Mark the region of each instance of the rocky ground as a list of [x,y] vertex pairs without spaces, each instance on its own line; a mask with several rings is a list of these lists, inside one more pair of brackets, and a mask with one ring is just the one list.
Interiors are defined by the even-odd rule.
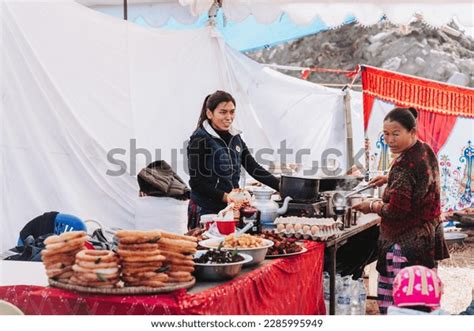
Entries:
[[[306,67],[311,66],[349,70],[353,70],[356,64],[365,64],[426,78],[446,82],[456,72],[461,73],[460,79],[462,85],[474,86],[474,40],[463,32],[454,22],[437,30],[418,21],[406,26],[396,26],[388,22],[382,22],[373,26],[365,27],[355,23],[309,36],[281,45],[255,52],[248,52],[248,56],[262,63],[275,63],[281,65],[301,66]],[[346,84],[350,80],[343,75],[320,73],[311,73],[309,80],[318,83]],[[294,76],[300,76],[298,71],[283,71]],[[359,79],[355,84],[361,84]]]

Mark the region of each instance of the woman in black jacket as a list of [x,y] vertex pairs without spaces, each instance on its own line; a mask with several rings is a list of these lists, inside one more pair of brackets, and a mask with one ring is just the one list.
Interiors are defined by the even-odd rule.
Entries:
[[200,216],[204,214],[214,214],[226,207],[228,193],[238,187],[242,165],[252,177],[275,190],[279,191],[279,180],[259,165],[250,153],[240,134],[241,132],[231,126],[235,117],[236,102],[229,93],[222,91],[217,91],[205,98],[196,130],[192,133],[187,151],[190,177],[191,197],[188,210],[188,229],[198,228]]

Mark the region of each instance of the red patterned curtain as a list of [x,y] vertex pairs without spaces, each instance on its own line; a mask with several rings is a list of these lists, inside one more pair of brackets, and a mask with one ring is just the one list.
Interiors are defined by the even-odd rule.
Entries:
[[363,101],[364,121],[364,128],[365,132],[367,130],[370,117],[372,110],[373,105],[375,100],[375,97],[372,95],[367,93],[363,93]]
[[418,110],[417,127],[417,134],[420,139],[430,145],[435,153],[437,154],[448,138],[456,122],[457,117],[452,115],[438,114],[431,112],[423,110]]
[[367,66],[362,66],[362,76],[364,111],[364,127],[366,131],[375,97],[402,107],[414,107],[419,111],[418,124],[418,136],[424,141],[431,145],[436,154],[442,148],[450,134],[458,116],[474,118],[474,89],[460,87],[428,80]]

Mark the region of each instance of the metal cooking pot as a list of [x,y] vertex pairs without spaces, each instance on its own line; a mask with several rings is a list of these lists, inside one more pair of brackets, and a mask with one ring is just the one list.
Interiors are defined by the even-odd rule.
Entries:
[[282,198],[290,196],[296,201],[306,201],[313,200],[317,198],[319,194],[319,178],[311,177],[302,177],[285,175],[281,175],[280,184],[280,194]]
[[[352,191],[325,191],[327,192],[322,192],[322,195],[326,201],[327,205],[326,214],[327,217],[330,217],[335,216],[334,210],[334,206],[333,197],[336,193],[342,194],[343,196],[351,192]],[[367,199],[366,195],[359,194],[355,194],[347,198],[343,205],[346,207],[351,207],[356,204],[362,202]]]
[[326,201],[326,217],[331,217],[335,216],[334,208],[333,199],[334,194],[338,193],[345,194],[350,192],[344,191],[326,191],[321,193],[323,197]]

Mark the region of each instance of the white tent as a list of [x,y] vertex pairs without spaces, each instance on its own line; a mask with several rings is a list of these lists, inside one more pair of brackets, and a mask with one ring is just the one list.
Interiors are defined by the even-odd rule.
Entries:
[[[171,162],[186,180],[182,147],[194,128],[204,96],[217,89],[226,89],[236,97],[238,110],[237,124],[244,132],[244,139],[255,151],[265,148],[278,149],[283,139],[293,151],[307,148],[311,153],[305,161],[319,161],[324,150],[331,148],[346,151],[342,91],[325,88],[277,73],[254,62],[228,47],[212,28],[189,31],[167,31],[148,29],[99,13],[70,0],[27,2],[3,0],[1,4],[1,76],[2,90],[0,158],[1,197],[0,216],[2,221],[1,248],[11,247],[16,241],[16,234],[28,220],[45,211],[54,210],[100,220],[107,226],[130,228],[137,225],[136,215],[143,215],[137,195],[136,172],[152,159],[163,159]],[[223,11],[230,19],[238,20],[252,14],[262,21],[272,21],[277,13],[286,12],[297,22],[304,24],[317,15],[335,24],[349,13],[355,14],[362,23],[374,23],[384,12],[393,22],[401,22],[416,11],[414,6],[428,5],[422,13],[434,25],[444,24],[455,14],[463,24],[471,25],[471,2],[462,0],[447,3],[440,1],[389,1],[367,2],[367,8],[355,1],[238,1],[224,1]],[[212,1],[206,0],[154,1],[129,0],[132,9],[151,9],[159,5],[164,16],[158,19],[153,9],[149,17],[165,23],[170,17],[188,19],[207,12]],[[151,215],[158,228],[170,215]],[[103,5],[105,0],[80,0],[90,6]],[[110,0],[111,8],[118,11],[121,7],[121,0]],[[357,146],[362,145],[362,130],[355,130]],[[360,103],[360,96],[356,94],[355,103]],[[339,161],[344,168],[344,156]]]
[[[439,26],[450,22],[454,16],[465,26],[474,26],[473,5],[472,0],[376,0],[261,0],[257,1],[239,0],[222,0],[222,10],[228,19],[235,22],[243,21],[250,15],[254,16],[259,23],[272,23],[283,13],[287,13],[294,22],[299,25],[307,25],[318,16],[328,25],[335,26],[342,24],[345,18],[349,15],[355,16],[359,22],[365,25],[370,25],[379,21],[384,14],[390,21],[396,24],[407,24],[415,13],[422,14],[425,21],[430,25]],[[215,0],[128,0],[129,17],[132,21],[141,16],[153,26],[160,26],[166,23],[170,17],[181,23],[188,24],[193,23],[201,14],[206,14]],[[91,7],[116,15],[120,15],[124,0],[76,0],[79,2]]]
[[[0,172],[2,194],[0,209],[2,224],[2,249],[12,246],[20,229],[30,219],[46,211],[56,210],[86,218],[98,219],[106,225],[127,228],[135,227],[135,215],[140,213],[135,174],[150,161],[158,157],[172,163],[186,180],[183,157],[180,150],[194,129],[204,96],[217,89],[226,89],[236,97],[238,113],[236,125],[244,131],[243,137],[254,150],[265,148],[278,149],[282,140],[286,140],[289,149],[309,149],[308,162],[319,160],[324,150],[330,148],[346,151],[343,110],[343,93],[283,75],[260,65],[226,46],[212,28],[189,31],[164,31],[147,29],[98,13],[72,1],[36,2],[3,1],[2,6],[2,51],[1,163]],[[157,214],[153,217],[157,227],[169,216]],[[152,158],[147,160],[143,155],[149,152]],[[119,165],[125,167],[125,172],[119,173]],[[344,168],[344,157],[339,160]],[[155,151],[162,153],[155,158]]]

